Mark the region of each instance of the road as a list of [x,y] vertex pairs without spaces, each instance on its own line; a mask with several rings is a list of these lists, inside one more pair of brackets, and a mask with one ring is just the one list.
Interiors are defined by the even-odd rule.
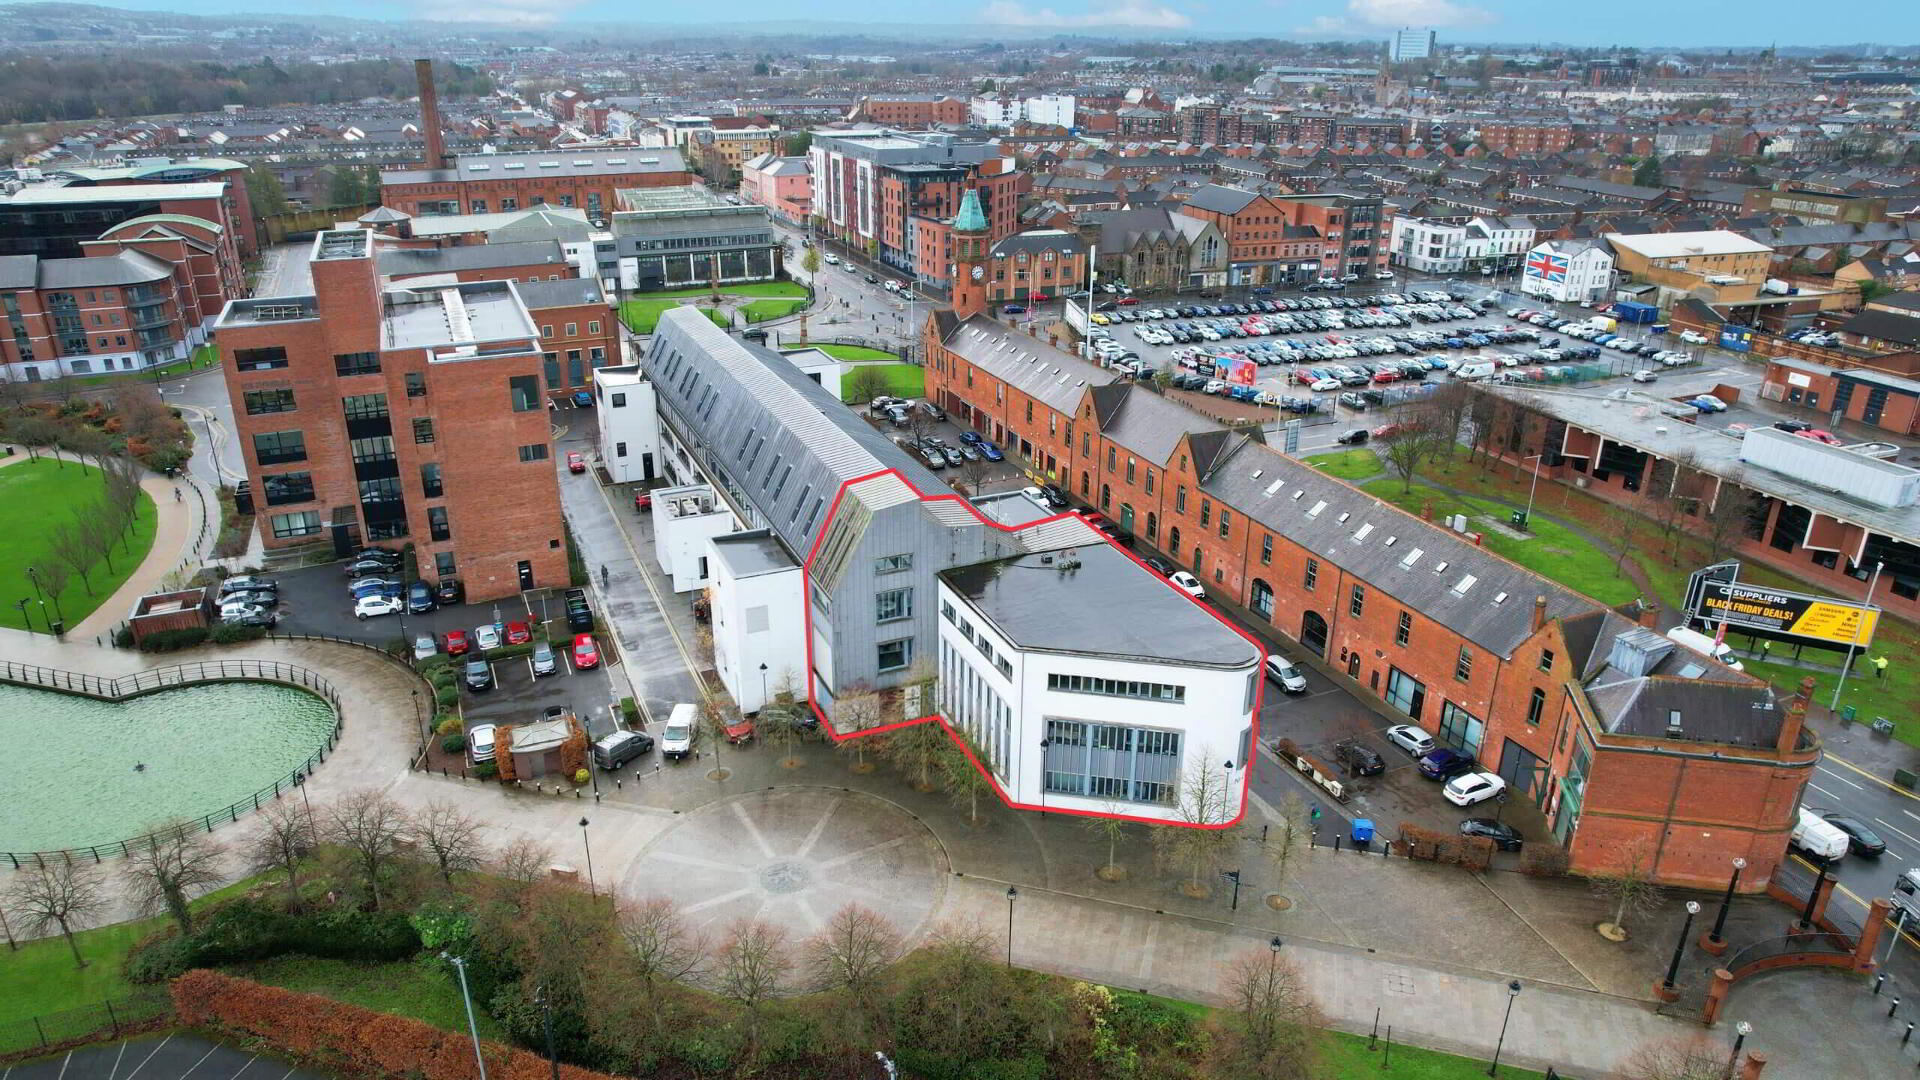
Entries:
[[1920,865],[1920,797],[1897,787],[1829,752],[1811,780],[1802,805],[1817,812],[1840,812],[1859,819],[1880,835],[1888,849],[1878,859],[1849,854],[1829,867],[1829,876],[1838,879],[1834,903],[1841,904],[1857,918],[1864,916],[1870,900],[1888,895],[1894,879],[1905,869]]
[[179,409],[191,428],[196,441],[196,452],[188,466],[195,478],[216,486],[231,486],[247,479],[242,450],[233,434],[231,404],[221,366],[201,370],[187,377],[159,384],[158,391],[166,405]]

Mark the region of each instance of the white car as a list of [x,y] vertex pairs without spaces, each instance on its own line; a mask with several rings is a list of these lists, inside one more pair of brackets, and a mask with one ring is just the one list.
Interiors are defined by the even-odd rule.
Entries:
[[1707,343],[1707,339],[1704,335],[1692,330],[1684,330],[1678,335],[1682,340],[1688,342],[1689,344],[1702,345]]
[[362,620],[372,617],[398,613],[404,609],[404,603],[400,598],[379,594],[374,594],[362,598],[357,601],[354,608],[355,617]]
[[1320,392],[1339,390],[1342,384],[1337,379],[1326,378],[1317,380],[1310,385],[1309,390]]
[[1651,383],[1657,380],[1657,375],[1653,370],[1643,369],[1633,373],[1631,377],[1632,381],[1636,383]]
[[1290,694],[1304,693],[1307,688],[1307,682],[1304,676],[1290,660],[1277,654],[1269,654],[1266,659],[1265,666],[1267,677],[1281,686],[1284,691]]
[[1434,741],[1430,735],[1418,727],[1411,725],[1392,725],[1386,731],[1386,739],[1416,759],[1434,750]]
[[1202,585],[1191,573],[1184,571],[1177,571],[1167,578],[1173,585],[1197,599],[1205,600],[1207,595]]
[[415,637],[413,648],[413,658],[417,661],[429,659],[437,654],[439,650],[437,638],[431,634],[422,634]]
[[475,628],[473,633],[474,647],[481,651],[489,651],[499,647],[501,643],[501,636],[498,628],[490,623]]
[[493,761],[496,755],[497,729],[493,724],[481,724],[471,728],[468,735],[469,758],[476,765]]
[[1443,793],[1447,800],[1457,806],[1466,807],[1494,798],[1506,789],[1506,781],[1497,774],[1485,771],[1474,771],[1455,777],[1444,786]]
[[829,265],[837,265],[840,261],[836,255],[832,254],[826,254],[823,259],[824,262]]

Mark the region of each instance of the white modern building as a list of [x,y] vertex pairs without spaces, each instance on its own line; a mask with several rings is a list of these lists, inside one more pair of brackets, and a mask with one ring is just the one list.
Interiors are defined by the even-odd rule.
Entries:
[[805,656],[805,576],[772,532],[762,529],[711,537],[708,541],[710,624],[717,673],[742,712],[752,714],[783,691],[801,696],[805,690],[804,669],[794,661]]
[[1418,29],[1406,28],[1395,32],[1388,42],[1390,63],[1400,63],[1433,58],[1437,52],[1437,32],[1432,29]]
[[1517,267],[1536,237],[1536,229],[1527,219],[1477,216],[1464,222],[1446,221],[1396,215],[1391,225],[1390,256],[1393,263],[1419,273],[1445,274],[1486,271],[1490,273]]
[[971,99],[969,107],[971,119],[977,124],[990,127],[1006,127],[1021,123],[1067,127],[1072,127],[1075,121],[1076,99],[1073,95],[1043,95],[1025,98],[1015,98],[980,95]]
[[1195,602],[1109,543],[1094,543],[1033,552],[947,569],[939,577],[939,708],[951,725],[965,735],[1009,801],[1018,806],[1089,811],[1218,825],[1240,816],[1262,660],[1260,651]]
[[1582,303],[1601,298],[1611,287],[1614,274],[1614,258],[1603,243],[1590,240],[1549,240],[1536,245],[1528,251],[1520,280],[1522,294],[1567,303]]
[[660,476],[660,435],[654,386],[636,365],[616,366],[594,370],[593,388],[599,431],[599,457],[614,484],[650,481]]

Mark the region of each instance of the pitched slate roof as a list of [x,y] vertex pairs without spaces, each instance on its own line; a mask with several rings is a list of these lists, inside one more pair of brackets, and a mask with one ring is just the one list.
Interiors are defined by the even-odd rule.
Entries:
[[1119,376],[984,316],[977,316],[956,324],[942,336],[944,347],[1018,390],[1066,415],[1075,414],[1088,387],[1112,384]]
[[1231,215],[1239,213],[1261,196],[1251,191],[1218,185],[1209,185],[1195,192],[1187,201],[1188,205],[1204,210]]

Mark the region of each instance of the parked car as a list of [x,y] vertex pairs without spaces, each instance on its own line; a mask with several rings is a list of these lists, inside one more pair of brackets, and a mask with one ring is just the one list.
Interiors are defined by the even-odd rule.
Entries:
[[1387,739],[1414,758],[1419,758],[1434,750],[1434,739],[1423,730],[1413,725],[1393,725],[1388,728],[1385,733]]
[[480,724],[470,728],[467,735],[468,743],[469,759],[475,766],[496,760],[497,726],[490,724]]
[[1473,755],[1447,747],[1439,747],[1419,759],[1418,767],[1422,776],[1435,780],[1446,780],[1475,768],[1477,763]]
[[668,759],[684,759],[692,753],[697,716],[697,708],[688,702],[674,705],[661,736],[660,745],[662,757]]
[[1207,595],[1202,585],[1191,573],[1184,571],[1176,571],[1167,578],[1175,586],[1196,599],[1205,600]]
[[398,613],[404,608],[403,602],[396,596],[376,594],[363,597],[357,600],[353,612],[356,618],[363,620],[374,617]]
[[576,635],[572,648],[573,663],[576,670],[589,670],[600,666],[600,655],[592,634],[582,634]]
[[506,624],[504,639],[507,645],[525,644],[531,641],[531,632],[529,623],[522,621],[511,621]]
[[623,765],[644,755],[654,747],[654,739],[643,732],[635,731],[616,731],[604,737],[595,743],[592,750],[595,765],[600,769],[610,771],[619,769]]
[[430,585],[422,580],[409,583],[406,596],[409,614],[422,614],[435,610],[438,605]]
[[471,651],[471,639],[466,631],[456,629],[447,631],[445,637],[445,647],[447,654],[451,657],[464,655]]
[[1281,686],[1284,691],[1290,694],[1304,693],[1307,688],[1307,681],[1297,666],[1288,659],[1278,654],[1268,654],[1265,663],[1265,670],[1267,678]]
[[530,662],[532,673],[536,678],[543,675],[554,674],[558,669],[556,653],[548,642],[543,641],[535,644],[530,655]]
[[493,685],[493,675],[491,666],[486,660],[476,657],[470,659],[465,663],[463,671],[463,681],[470,690],[479,691],[491,689]]
[[1346,739],[1336,743],[1334,750],[1336,760],[1349,769],[1353,774],[1361,776],[1375,776],[1384,773],[1386,766],[1384,759],[1375,751],[1354,739]]
[[1634,372],[1631,377],[1631,380],[1636,383],[1651,383],[1657,380],[1657,374],[1648,368]]
[[492,624],[487,624],[474,628],[473,639],[476,648],[484,652],[497,648],[501,645],[501,636],[498,628]]
[[243,592],[277,591],[277,584],[271,579],[257,575],[231,577],[222,582],[219,590],[222,596]]
[[431,634],[422,634],[415,637],[412,652],[414,661],[422,661],[437,655],[439,651],[439,645],[437,639]]
[[1460,835],[1470,837],[1485,837],[1491,840],[1500,851],[1520,851],[1523,844],[1521,835],[1517,829],[1502,822],[1483,818],[1470,818],[1462,821],[1459,828]]
[[1506,790],[1506,780],[1496,774],[1485,771],[1475,771],[1456,776],[1443,787],[1443,796],[1456,806],[1470,806],[1496,797]]
[[644,491],[636,491],[633,500],[633,507],[636,512],[646,512],[652,507],[652,496],[650,492]]
[[1169,577],[1174,573],[1176,568],[1165,559],[1158,556],[1148,556],[1143,561],[1147,567],[1163,577]]
[[1335,441],[1337,445],[1345,445],[1354,446],[1367,444],[1371,433],[1366,429],[1355,429],[1346,432],[1337,437]]
[[584,473],[587,467],[583,454],[576,451],[569,451],[566,456],[566,464],[570,473]]
[[435,585],[434,593],[436,601],[443,606],[457,605],[464,602],[464,587],[459,578],[443,577]]
[[349,579],[371,575],[388,575],[397,573],[402,565],[402,560],[397,557],[385,558],[361,557],[348,562],[344,568],[344,576]]
[[350,581],[347,586],[348,592],[355,597],[376,593],[398,595],[402,590],[403,584],[400,578],[374,575],[360,578]]
[[1040,485],[1040,490],[1048,505],[1057,509],[1063,509],[1070,505],[1068,498],[1064,490],[1055,484],[1048,483]]

